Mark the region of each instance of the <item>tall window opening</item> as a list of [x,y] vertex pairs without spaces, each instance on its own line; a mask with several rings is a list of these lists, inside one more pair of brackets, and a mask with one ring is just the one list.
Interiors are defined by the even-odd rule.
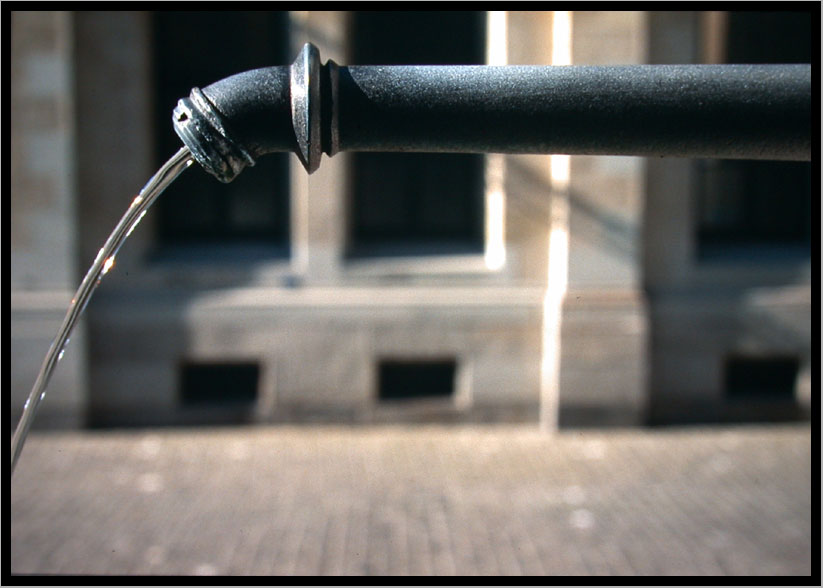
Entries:
[[[811,164],[802,162],[739,161],[731,160],[700,160],[695,163],[698,212],[697,242],[699,256],[705,258],[717,253],[739,249],[747,255],[759,249],[750,247],[768,245],[773,252],[783,248],[808,251],[811,240]],[[708,40],[714,51],[713,60],[729,63],[811,63],[811,14],[790,12],[728,12],[720,15],[721,22],[705,32],[716,37]]]
[[[413,255],[482,252],[484,244],[484,155],[473,154],[385,153],[357,153],[352,156],[349,197],[349,256]],[[415,12],[392,11],[388,12],[354,12],[350,22],[351,63],[359,65],[452,65],[485,63],[485,12],[459,12],[455,11]]]
[[[183,145],[172,128],[171,113],[179,98],[188,96],[192,87],[203,87],[231,75],[252,69],[289,63],[288,47],[288,13],[263,11],[189,12],[158,11],[153,14],[156,146],[158,166]],[[268,253],[287,254],[289,238],[289,203],[288,154],[269,154],[229,184],[222,184],[196,165],[174,182],[158,202],[158,240],[161,245],[263,245]]]

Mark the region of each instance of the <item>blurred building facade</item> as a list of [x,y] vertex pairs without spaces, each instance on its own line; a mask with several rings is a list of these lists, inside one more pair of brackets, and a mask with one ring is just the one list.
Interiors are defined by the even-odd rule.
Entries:
[[[270,155],[226,186],[194,167],[170,187],[122,249],[55,374],[37,424],[61,426],[329,420],[347,422],[537,420],[548,430],[565,425],[624,425],[733,418],[793,418],[808,411],[811,400],[811,167],[807,164],[759,164],[617,157],[379,154],[340,153],[309,177],[292,154]],[[77,283],[137,190],[180,145],[171,126],[171,108],[191,89],[247,69],[290,63],[304,42],[317,44],[322,59],[344,64],[412,63],[591,64],[810,61],[811,15],[666,12],[353,13],[349,12],[240,13],[42,12],[11,14],[11,412],[14,423]]]

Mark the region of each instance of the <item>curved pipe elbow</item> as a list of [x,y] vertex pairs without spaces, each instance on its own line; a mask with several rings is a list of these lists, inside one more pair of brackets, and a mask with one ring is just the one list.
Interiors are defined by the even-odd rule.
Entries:
[[[225,78],[202,89],[194,88],[189,97],[180,100],[172,115],[175,130],[201,166],[221,181],[229,182],[246,167],[253,165],[258,157],[271,152],[295,152],[309,173],[317,170],[323,150],[330,155],[335,154],[336,133],[320,133],[320,116],[322,96],[329,94],[319,87],[336,79],[337,65],[330,61],[321,70],[319,52],[312,44],[306,44],[292,66],[278,66],[248,71]],[[334,116],[327,116],[329,121],[336,120]]]
[[174,129],[200,165],[222,182],[229,182],[247,166],[253,166],[260,156],[275,151],[294,151],[296,142],[292,127],[289,91],[289,68],[280,66],[249,71],[226,78],[201,89],[194,88],[189,97],[181,99],[173,112]]

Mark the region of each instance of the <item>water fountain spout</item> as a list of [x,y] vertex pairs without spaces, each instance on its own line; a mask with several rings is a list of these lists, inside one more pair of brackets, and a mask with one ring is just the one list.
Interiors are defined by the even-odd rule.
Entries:
[[340,151],[388,151],[618,155],[811,161],[811,65],[465,66],[339,66],[331,60],[322,65],[317,48],[307,43],[292,65],[258,69],[226,78],[182,98],[174,112],[174,127],[197,161],[220,180],[227,182],[262,155],[277,151],[294,151],[310,174],[319,167],[322,152],[330,156]]

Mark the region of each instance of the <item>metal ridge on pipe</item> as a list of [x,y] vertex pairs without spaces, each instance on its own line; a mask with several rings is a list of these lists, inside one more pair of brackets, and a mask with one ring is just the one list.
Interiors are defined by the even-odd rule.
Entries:
[[191,96],[180,100],[173,116],[175,130],[197,160],[210,173],[226,183],[262,155],[272,152],[294,151],[310,174],[319,167],[322,153],[332,156],[341,151],[376,151],[569,154],[811,161],[811,65],[465,66],[340,66],[330,60],[322,66],[317,48],[307,43],[293,64],[244,72],[191,92]]

